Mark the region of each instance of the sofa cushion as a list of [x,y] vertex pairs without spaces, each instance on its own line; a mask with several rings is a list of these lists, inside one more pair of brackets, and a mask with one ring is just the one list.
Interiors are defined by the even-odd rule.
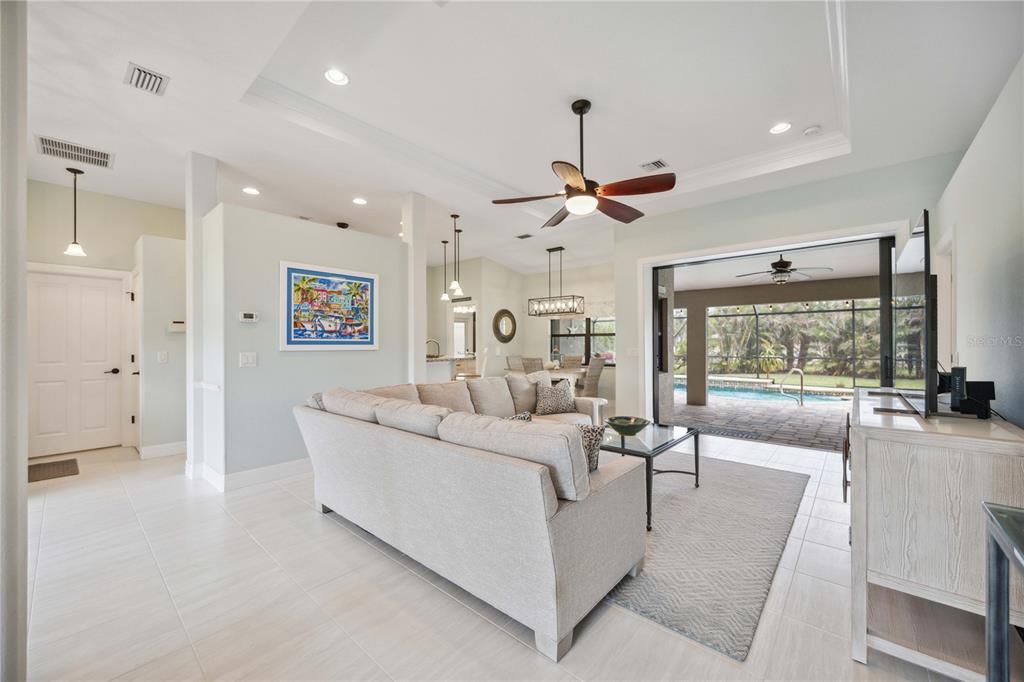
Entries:
[[417,384],[419,399],[421,403],[446,407],[457,412],[475,413],[475,411],[468,388],[465,381],[446,382],[425,384]]
[[341,387],[337,387],[321,394],[321,399],[326,411],[372,423],[377,423],[375,407],[386,400],[385,398],[351,390]]
[[470,379],[465,382],[468,388],[475,411],[478,414],[500,417],[510,417],[517,413],[507,381],[500,377],[489,377],[487,378]]
[[540,423],[549,423],[572,424],[587,425],[592,423],[591,419],[588,415],[576,412],[570,413],[563,413],[547,415],[536,414],[532,416],[533,421]]
[[375,408],[376,420],[382,425],[438,439],[438,427],[442,420],[453,412],[449,408],[404,400],[394,399],[387,399]]
[[417,387],[412,383],[403,384],[366,389],[364,392],[369,394],[391,399],[398,399],[416,403],[420,402]]
[[536,413],[540,415],[547,415],[569,413],[576,413],[573,387],[569,381],[560,381],[550,387],[538,385],[536,389],[537,395]]
[[557,498],[582,501],[589,493],[589,471],[580,433],[575,425],[524,422],[481,415],[454,413],[444,419],[438,429],[441,440],[452,443],[544,464],[548,467]]
[[536,412],[536,385],[551,386],[551,377],[547,370],[524,375],[514,374],[507,376],[506,380],[513,398],[515,412]]

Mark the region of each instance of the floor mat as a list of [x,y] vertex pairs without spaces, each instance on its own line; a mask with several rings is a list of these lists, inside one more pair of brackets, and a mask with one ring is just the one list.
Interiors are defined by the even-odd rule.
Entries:
[[79,471],[77,459],[71,459],[63,460],[28,465],[28,483],[69,476],[78,475]]

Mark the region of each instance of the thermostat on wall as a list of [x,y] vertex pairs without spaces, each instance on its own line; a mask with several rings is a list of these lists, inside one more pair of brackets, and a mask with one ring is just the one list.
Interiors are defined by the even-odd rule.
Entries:
[[247,323],[254,323],[258,322],[260,318],[259,313],[255,312],[239,312],[239,318],[240,322]]

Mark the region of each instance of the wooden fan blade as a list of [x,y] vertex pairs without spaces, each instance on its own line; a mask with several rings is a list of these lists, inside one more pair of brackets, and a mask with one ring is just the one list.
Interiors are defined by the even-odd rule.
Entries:
[[828,267],[808,267],[806,268],[791,268],[790,272],[807,272],[811,271],[828,272],[832,272],[834,268]]
[[565,184],[571,187],[582,191],[586,191],[586,182],[580,170],[574,165],[570,163],[562,161],[556,161],[552,163],[552,170]]
[[622,203],[601,197],[598,197],[598,210],[612,218],[621,222],[628,224],[644,215],[641,211]]
[[674,172],[634,178],[602,185],[596,189],[599,196],[614,196],[637,195],[662,192],[672,190],[676,183],[676,176]]
[[773,271],[760,271],[758,272],[753,272],[736,275],[737,278],[754,276],[761,275],[769,275],[773,273]]
[[564,197],[565,192],[559,192],[554,194],[535,196],[493,200],[492,203],[497,204],[507,204],[527,202],[545,199],[549,198]]
[[812,279],[810,275],[806,274],[802,271],[798,271],[794,269],[790,271],[790,275],[798,278],[807,279],[807,280]]
[[555,226],[562,222],[569,214],[569,211],[563,206],[560,210],[553,215],[542,227],[543,228]]

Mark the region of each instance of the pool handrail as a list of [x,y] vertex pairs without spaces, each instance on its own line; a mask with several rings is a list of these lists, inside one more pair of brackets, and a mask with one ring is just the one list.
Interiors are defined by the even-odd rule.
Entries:
[[789,376],[796,372],[799,375],[800,379],[800,390],[798,402],[800,406],[804,406],[804,373],[802,369],[794,367],[788,371],[779,384],[780,394],[785,395],[784,388],[785,383]]

